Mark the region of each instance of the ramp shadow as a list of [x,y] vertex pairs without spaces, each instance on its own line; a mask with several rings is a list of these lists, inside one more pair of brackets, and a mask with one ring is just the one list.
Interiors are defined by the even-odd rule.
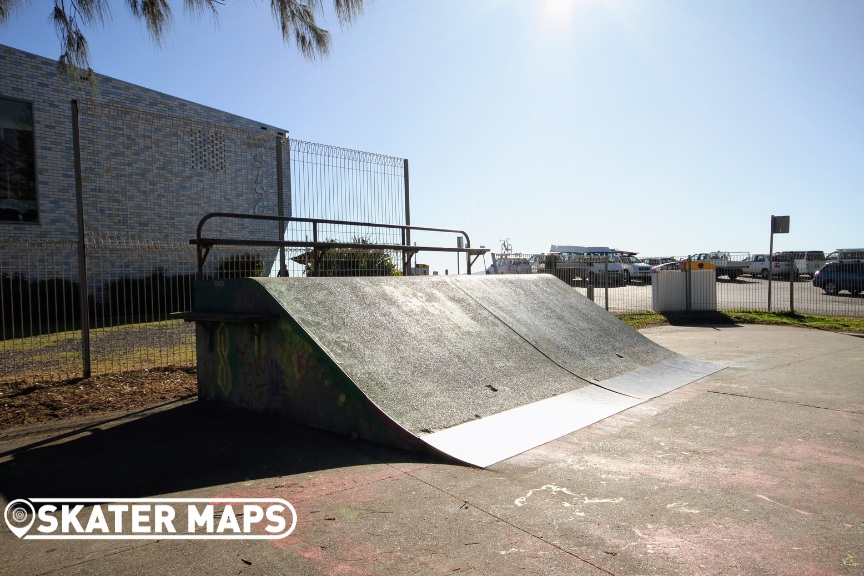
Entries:
[[122,498],[149,497],[249,480],[376,463],[428,462],[432,457],[355,440],[277,419],[232,408],[193,402],[116,425],[92,429],[72,439],[19,451],[0,463],[0,494],[9,501],[19,498]]

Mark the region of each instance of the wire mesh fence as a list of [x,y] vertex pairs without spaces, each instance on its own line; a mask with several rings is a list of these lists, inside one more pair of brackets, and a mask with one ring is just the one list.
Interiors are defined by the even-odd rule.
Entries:
[[[80,229],[39,231],[50,237],[71,237],[79,240],[0,240],[0,326],[0,382],[30,379],[69,379],[86,375],[169,366],[189,366],[195,363],[194,325],[170,318],[172,312],[190,310],[197,252],[189,243],[202,216],[216,211],[407,224],[409,219],[407,160],[297,140],[277,131],[220,124],[85,100],[73,104],[78,128],[78,150]],[[221,221],[211,231],[215,235],[267,241],[296,240],[382,244],[408,244],[398,231],[332,225],[313,230],[307,224]],[[397,273],[402,269],[398,254],[383,250],[332,251],[320,262],[309,261],[306,249],[287,250],[284,272],[294,276],[308,275],[316,264],[321,275]],[[205,278],[274,275],[281,271],[279,250],[254,246],[218,247],[209,258]]]
[[400,158],[292,139],[290,143],[290,169],[292,208],[291,215],[298,217],[341,220],[387,224],[409,224],[407,184],[408,179],[407,161]]
[[[166,273],[165,262],[182,259],[187,268],[195,253],[189,246],[147,238],[134,241],[122,238],[103,238],[88,242],[89,282],[92,286],[83,313],[80,299],[81,289],[77,268],[78,247],[76,242],[52,240],[0,240],[0,280],[2,339],[0,343],[0,381],[16,381],[30,379],[70,379],[82,376],[82,322],[85,312],[90,325],[89,342],[92,353],[92,375],[169,366],[189,366],[194,364],[194,329],[180,321],[170,320],[170,313],[188,308],[194,273]],[[151,272],[145,274],[139,272],[145,268]]]
[[[170,313],[190,310],[194,274],[195,249],[186,241],[168,241],[160,237],[130,238],[103,236],[88,243],[89,280],[92,284],[87,305],[94,375],[169,366],[195,366],[194,324],[171,319]],[[0,240],[0,302],[0,382],[33,379],[68,379],[81,376],[80,294],[76,269],[77,243],[51,240]],[[573,289],[616,315],[659,311],[670,302],[666,278],[687,276],[679,259],[669,258],[667,264],[645,264],[637,269],[635,263],[594,256],[580,263],[548,260],[547,255],[490,255],[493,261],[485,273],[531,274],[550,273],[568,283]],[[831,294],[813,282],[815,272],[782,273],[764,275],[752,267],[730,277],[730,270],[710,270],[713,307],[721,311],[745,310],[806,313],[827,316],[864,317],[864,284]],[[310,258],[311,250],[294,247],[285,250],[290,276],[386,276],[402,274],[400,251],[360,247],[328,250],[317,264]],[[276,275],[277,250],[242,246],[215,246],[210,258],[214,262],[207,279]],[[321,238],[350,242],[364,232],[355,228],[335,226]],[[308,227],[299,226],[291,232],[298,238],[312,232]],[[429,269],[413,268],[411,274],[427,274]],[[682,295],[677,303],[677,310],[687,306]],[[631,270],[626,282],[620,271]],[[698,261],[691,261],[691,270],[698,270]],[[693,296],[695,310],[701,297]]]
[[38,377],[70,378],[80,373],[80,357],[77,365],[69,359],[80,353],[81,345],[80,334],[77,330],[80,324],[79,291],[75,266],[78,245],[74,242],[50,240],[0,240],[0,303],[0,337],[0,381],[18,380],[27,377]]
[[[826,288],[816,274],[826,262],[811,260],[806,264],[781,254],[770,260],[759,261],[754,255],[743,253],[724,253],[722,258],[712,258],[712,254],[693,255],[689,257],[672,257],[639,259],[615,255],[553,256],[549,254],[498,254],[491,254],[492,262],[486,269],[486,274],[553,274],[579,292],[615,314],[646,313],[658,311],[669,311],[667,285],[655,282],[663,275],[687,275],[689,258],[689,270],[709,269],[712,274],[713,307],[720,311],[743,311],[789,312],[838,317],[864,317],[864,272],[834,293],[830,285]],[[687,309],[687,303],[682,295],[676,309]]]

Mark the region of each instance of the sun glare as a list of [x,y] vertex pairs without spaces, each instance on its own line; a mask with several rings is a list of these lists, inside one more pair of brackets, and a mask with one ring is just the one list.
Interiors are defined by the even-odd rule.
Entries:
[[583,0],[542,0],[542,13],[545,26],[565,26],[569,23],[576,5]]

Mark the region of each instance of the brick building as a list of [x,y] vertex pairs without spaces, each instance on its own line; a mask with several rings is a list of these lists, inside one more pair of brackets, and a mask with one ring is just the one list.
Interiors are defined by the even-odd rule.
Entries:
[[[79,241],[79,220],[83,220],[83,236],[89,252],[103,246],[122,246],[124,242],[186,243],[193,236],[200,217],[209,212],[221,211],[275,215],[291,213],[290,193],[280,190],[282,159],[288,160],[287,131],[98,74],[90,78],[71,79],[59,74],[56,61],[0,45],[0,240]],[[252,238],[277,239],[278,227],[259,224],[233,224],[210,232]],[[101,260],[102,268],[134,275],[136,267],[112,259],[123,258],[122,253]],[[145,262],[137,272],[145,273],[147,267],[194,267],[193,259],[177,262]],[[79,135],[81,188],[76,190],[75,119]],[[8,271],[16,268],[9,253],[0,256]]]

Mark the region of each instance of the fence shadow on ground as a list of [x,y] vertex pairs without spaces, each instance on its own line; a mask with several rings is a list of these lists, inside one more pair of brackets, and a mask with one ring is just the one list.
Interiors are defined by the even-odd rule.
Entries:
[[669,324],[675,326],[709,326],[713,325],[722,326],[736,326],[739,324],[728,315],[722,312],[716,311],[695,311],[691,312],[668,312],[659,314],[664,317]]

